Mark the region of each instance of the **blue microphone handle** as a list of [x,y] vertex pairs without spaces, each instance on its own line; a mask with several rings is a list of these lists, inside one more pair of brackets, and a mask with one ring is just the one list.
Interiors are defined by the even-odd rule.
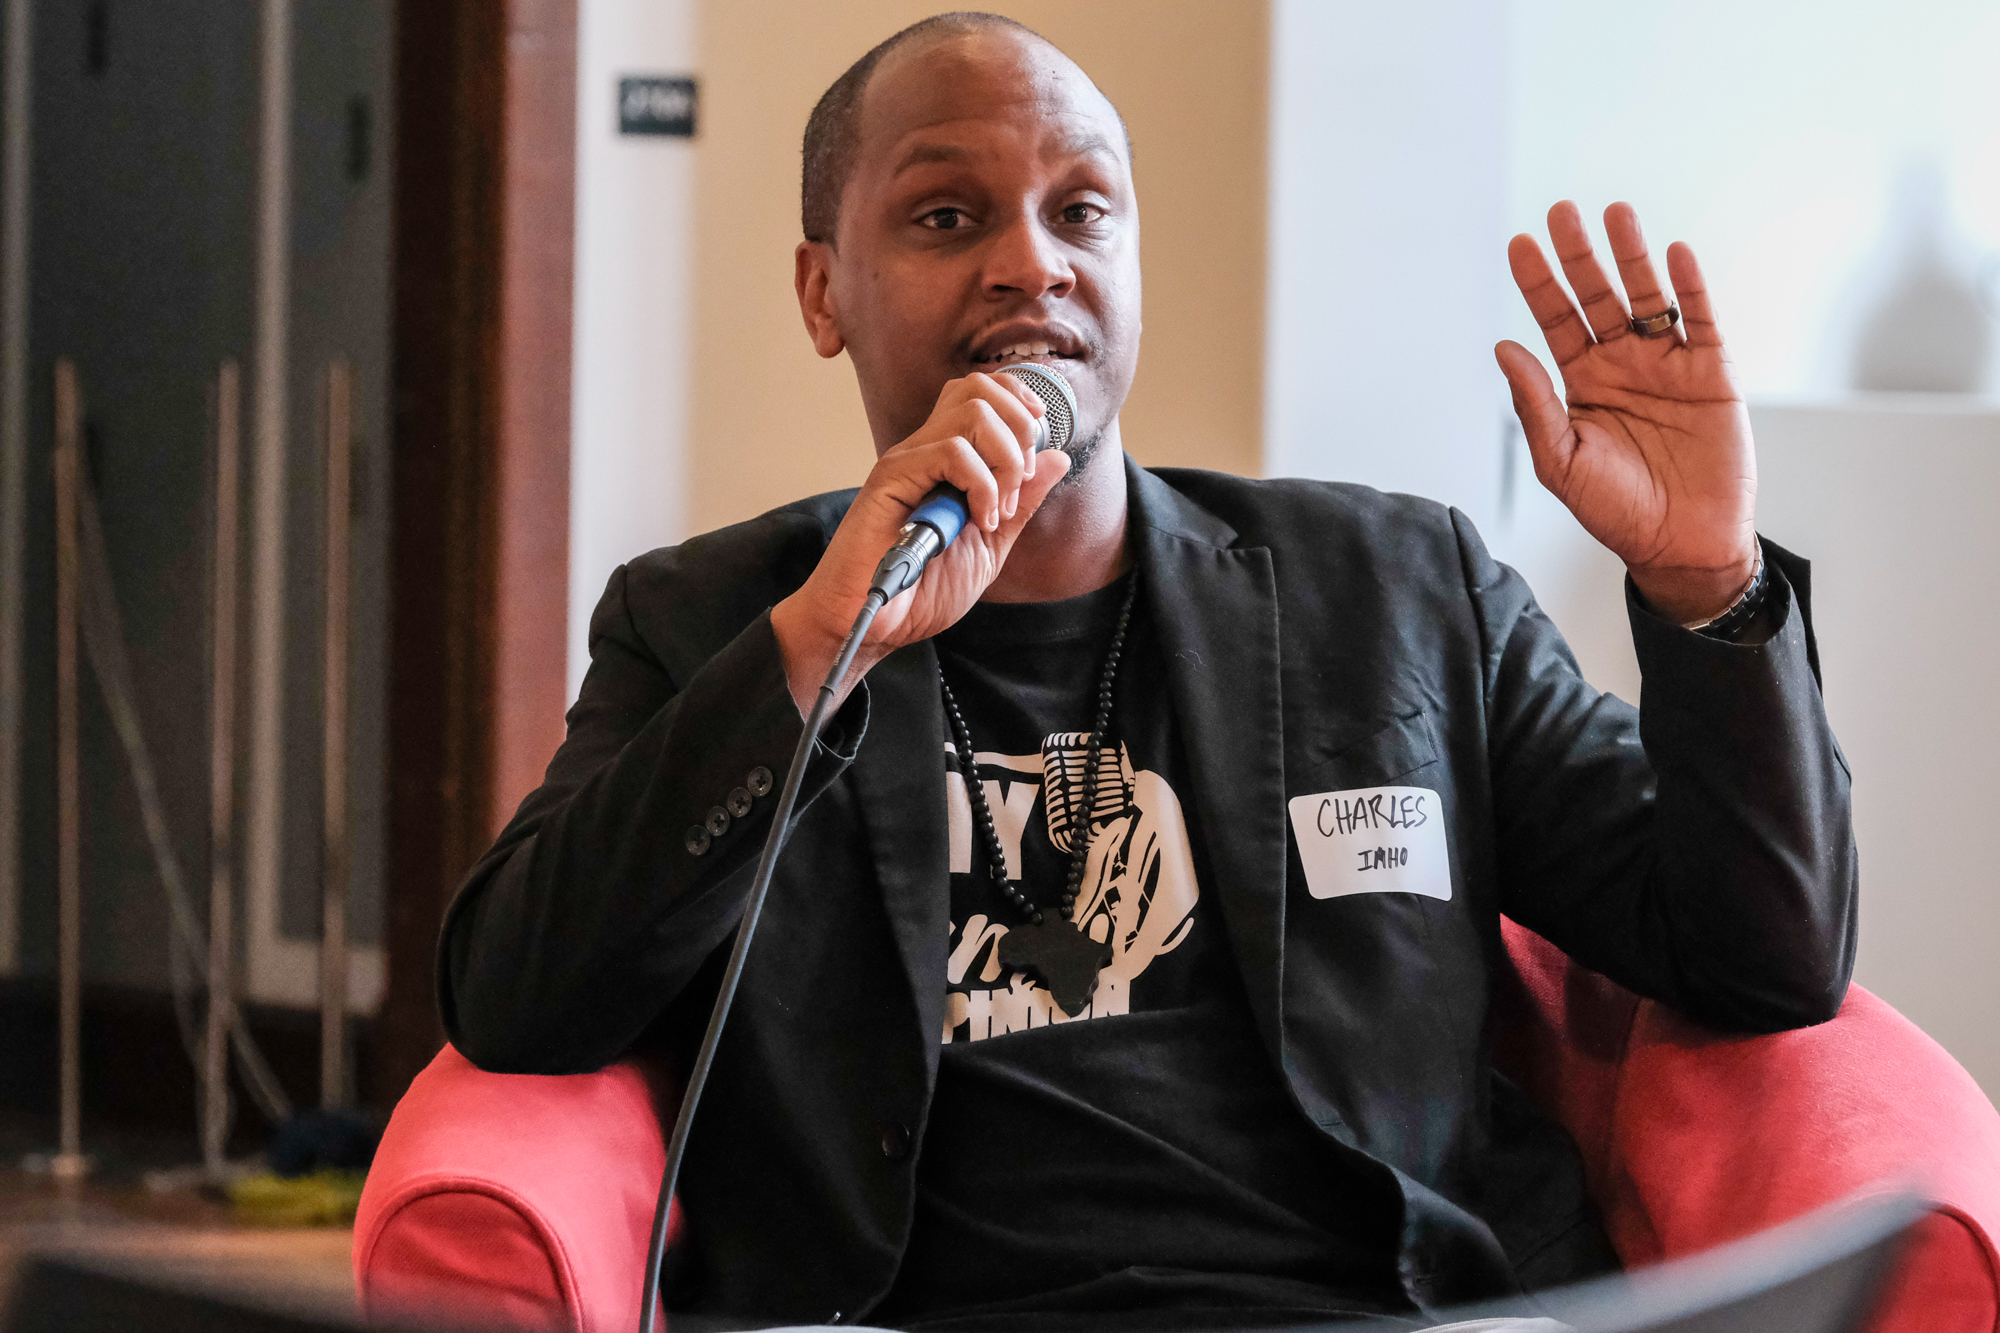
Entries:
[[968,519],[968,509],[963,491],[946,484],[940,484],[912,512],[896,540],[878,563],[871,585],[888,602],[916,583],[930,560],[945,549],[960,534]]
[[940,539],[940,549],[947,547],[956,539],[969,517],[967,500],[964,491],[948,484],[939,484],[911,514],[908,522],[927,524],[936,531]]

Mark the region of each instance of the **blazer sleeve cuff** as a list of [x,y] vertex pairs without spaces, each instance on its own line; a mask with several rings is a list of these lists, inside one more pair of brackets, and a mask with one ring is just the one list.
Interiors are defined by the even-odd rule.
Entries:
[[1660,685],[1677,694],[1679,685],[1741,689],[1759,680],[1771,684],[1810,678],[1815,695],[1819,687],[1819,663],[1810,605],[1810,563],[1765,538],[1759,538],[1770,585],[1761,617],[1768,635],[1759,641],[1727,642],[1686,628],[1659,615],[1647,605],[1628,576],[1625,582],[1626,603],[1638,662],[1649,690]]

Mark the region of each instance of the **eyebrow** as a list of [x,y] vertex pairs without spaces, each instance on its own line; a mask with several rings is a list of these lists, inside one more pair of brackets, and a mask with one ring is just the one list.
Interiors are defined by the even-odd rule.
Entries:
[[953,145],[932,143],[916,145],[905,155],[892,174],[898,175],[914,166],[936,163],[954,163],[968,160],[969,154],[964,150]]
[[[960,163],[970,160],[971,155],[964,148],[944,143],[919,143],[908,151],[894,169],[892,177],[919,165]],[[1101,133],[1091,130],[1063,137],[1053,145],[1058,152],[1073,156],[1102,155],[1116,161],[1123,160],[1111,140]]]
[[1062,151],[1073,156],[1084,156],[1094,154],[1099,154],[1121,161],[1121,156],[1109,138],[1095,131],[1088,131],[1065,137],[1056,146]]

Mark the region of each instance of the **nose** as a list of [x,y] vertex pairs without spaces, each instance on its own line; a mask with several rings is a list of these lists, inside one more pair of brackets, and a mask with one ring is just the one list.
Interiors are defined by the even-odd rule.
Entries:
[[984,286],[989,297],[1018,294],[1032,300],[1047,297],[1059,299],[1068,295],[1075,287],[1075,274],[1064,251],[1032,208],[1023,208],[997,233],[987,256]]

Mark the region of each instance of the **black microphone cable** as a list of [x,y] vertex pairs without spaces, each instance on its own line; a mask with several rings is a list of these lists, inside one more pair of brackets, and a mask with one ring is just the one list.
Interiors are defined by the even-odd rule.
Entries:
[[792,758],[755,872],[729,960],[693,1069],[685,1087],[668,1148],[646,1260],[640,1333],[654,1333],[670,1209],[695,1110],[706,1083],[780,852],[789,835],[791,819],[810,756],[836,695],[871,624],[888,599],[878,570],[877,585],[870,590],[807,717]]

